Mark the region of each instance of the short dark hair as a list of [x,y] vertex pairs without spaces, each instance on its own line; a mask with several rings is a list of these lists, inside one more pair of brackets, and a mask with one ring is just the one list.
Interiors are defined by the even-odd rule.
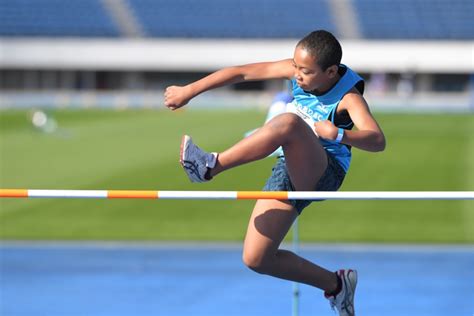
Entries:
[[333,65],[339,66],[342,58],[342,50],[341,46],[339,42],[334,35],[327,31],[323,30],[317,30],[310,33],[298,42],[297,46],[298,46],[306,50],[312,55],[317,58],[317,63],[321,68],[324,71],[329,67]]

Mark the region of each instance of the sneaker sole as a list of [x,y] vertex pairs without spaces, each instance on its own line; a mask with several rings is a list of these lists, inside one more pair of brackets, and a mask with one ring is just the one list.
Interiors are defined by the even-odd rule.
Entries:
[[188,135],[184,135],[181,142],[180,149],[180,163],[189,179],[192,182],[203,182],[198,175],[197,177],[190,174],[188,171],[189,166],[186,166],[185,152],[186,152],[188,148],[190,143],[192,142],[192,138]]
[[190,136],[186,135],[185,134],[182,138],[180,148],[180,163],[184,168],[184,155],[185,149],[186,149],[191,138]]
[[347,272],[345,273],[344,274],[344,281],[348,286],[350,290],[350,300],[352,303],[352,312],[354,312],[354,313],[350,315],[355,315],[354,297],[358,279],[358,274],[356,270],[352,270],[350,269],[345,271]]

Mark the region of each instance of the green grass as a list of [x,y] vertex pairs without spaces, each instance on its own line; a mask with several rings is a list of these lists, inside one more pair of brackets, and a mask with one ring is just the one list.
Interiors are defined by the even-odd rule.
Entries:
[[[208,184],[190,184],[178,163],[178,154],[181,135],[188,132],[203,149],[221,151],[240,139],[245,132],[260,125],[265,116],[264,112],[245,110],[182,111],[176,113],[148,110],[113,111],[109,110],[60,110],[52,113],[60,127],[55,134],[42,134],[32,128],[26,111],[0,111],[0,187],[7,188],[204,190],[260,190],[270,172],[274,159],[268,159],[227,171]],[[0,199],[0,239],[44,240],[239,240],[243,238],[253,202],[249,201],[77,200],[43,199],[39,200]],[[474,115],[376,114],[377,118],[383,128],[387,138],[387,149],[383,153],[373,154],[354,149],[353,164],[341,190],[474,190]],[[306,241],[341,242],[407,242],[474,243],[474,201],[327,201],[322,203],[314,203],[301,215],[300,228],[301,238]]]

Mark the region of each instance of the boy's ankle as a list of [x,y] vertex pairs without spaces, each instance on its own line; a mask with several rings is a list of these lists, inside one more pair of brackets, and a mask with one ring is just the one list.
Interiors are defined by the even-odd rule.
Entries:
[[340,277],[336,274],[337,284],[335,289],[334,290],[330,292],[326,292],[324,293],[326,297],[334,297],[340,293],[342,289],[342,281]]
[[220,164],[219,163],[219,153],[214,153],[210,153],[214,156],[211,163],[207,166],[207,170],[204,176],[205,180],[209,180],[213,179],[214,176],[217,175]]
[[210,180],[214,177],[212,175],[211,177],[211,172],[212,168],[209,168],[208,166],[207,171],[204,176],[204,179],[209,181]]

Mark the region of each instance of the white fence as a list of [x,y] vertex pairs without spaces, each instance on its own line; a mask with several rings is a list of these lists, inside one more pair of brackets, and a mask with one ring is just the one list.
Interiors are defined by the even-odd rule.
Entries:
[[[177,40],[169,39],[141,40],[119,39],[12,39],[2,38],[0,42],[0,69],[36,69],[40,68],[53,69],[102,70],[209,71],[226,66],[261,61],[267,61],[291,58],[297,40]],[[342,41],[343,51],[343,62],[360,72],[468,73],[474,73],[474,41]]]

